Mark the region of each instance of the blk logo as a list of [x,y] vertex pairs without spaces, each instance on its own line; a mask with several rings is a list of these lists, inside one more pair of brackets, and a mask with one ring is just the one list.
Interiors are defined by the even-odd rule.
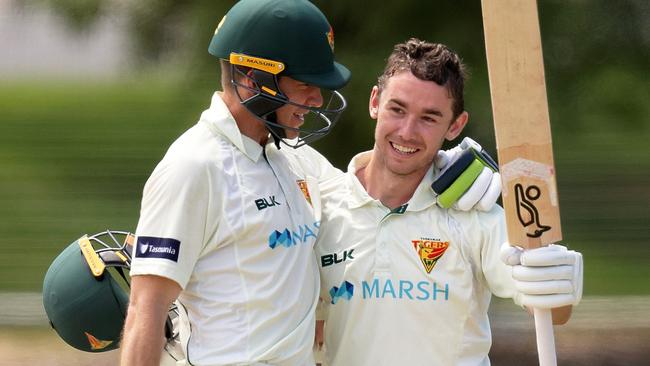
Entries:
[[353,255],[354,249],[349,249],[351,250],[346,250],[342,253],[338,253],[328,254],[321,256],[321,267],[325,267],[343,262],[349,259],[352,260],[354,259]]
[[268,198],[263,198],[257,199],[254,201],[258,210],[261,210],[278,205],[280,205],[280,203],[276,201],[276,200],[275,196],[271,196],[267,199]]
[[336,304],[340,298],[342,298],[349,301],[352,297],[354,292],[354,285],[348,281],[344,281],[340,287],[333,286],[329,291],[331,298],[331,303]]

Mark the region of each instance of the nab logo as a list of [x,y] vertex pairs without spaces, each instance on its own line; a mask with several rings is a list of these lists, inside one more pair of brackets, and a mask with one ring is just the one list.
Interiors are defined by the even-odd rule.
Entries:
[[351,250],[346,250],[341,254],[338,253],[328,254],[321,256],[321,267],[325,267],[329,266],[333,264],[337,264],[345,261],[348,259],[352,260],[354,259],[353,255],[354,249],[349,249]]
[[272,207],[278,205],[278,207],[281,203],[277,202],[275,196],[270,196],[268,199],[264,198],[257,199],[254,201],[258,210],[259,211],[260,211],[269,207]]
[[306,243],[311,240],[315,240],[318,234],[320,222],[315,222],[311,225],[306,224],[299,226],[297,231],[286,228],[282,231],[274,230],[269,237],[269,245],[271,249],[275,249],[279,245],[289,248],[298,244]]
[[291,232],[287,229],[283,230],[285,231],[280,232],[276,230],[270,235],[269,240],[269,245],[271,249],[275,249],[278,244],[288,248],[292,245],[292,241]]
[[354,285],[348,281],[344,281],[340,287],[333,286],[329,291],[331,298],[331,304],[336,304],[340,298],[342,298],[349,301],[352,297],[354,292]]

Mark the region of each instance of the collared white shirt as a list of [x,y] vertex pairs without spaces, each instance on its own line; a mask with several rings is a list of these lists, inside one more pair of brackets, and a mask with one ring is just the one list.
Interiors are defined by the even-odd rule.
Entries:
[[498,206],[490,212],[444,210],[435,204],[435,198],[430,189],[433,173],[429,171],[407,204],[392,211],[369,196],[355,175],[357,170],[367,165],[371,152],[358,154],[352,161],[346,174],[322,184],[323,218],[316,248],[321,274],[321,297],[326,304],[324,313],[325,325],[326,364],[335,366],[394,365],[487,365],[491,338],[487,311],[492,293],[502,297],[512,297],[514,285],[507,267],[499,259],[499,247],[505,239],[505,227],[502,209]]
[[199,365],[261,364],[280,365],[313,365],[312,349],[314,329],[314,310],[318,297],[318,270],[313,251],[313,246],[319,230],[320,208],[317,180],[338,172],[323,157],[310,147],[278,149],[271,143],[263,147],[240,133],[235,121],[218,94],[214,94],[210,108],[203,113],[199,122],[174,142],[145,185],[137,234],[136,255],[132,264],[131,275],[153,274],[175,280],[183,289],[179,297],[182,313],[181,341],[184,345],[188,363]]

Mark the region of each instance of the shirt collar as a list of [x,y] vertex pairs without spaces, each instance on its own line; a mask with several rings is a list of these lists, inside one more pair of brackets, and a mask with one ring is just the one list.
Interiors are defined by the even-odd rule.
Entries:
[[370,196],[369,195],[355,174],[358,170],[367,166],[372,155],[372,151],[365,151],[354,156],[348,165],[347,171],[348,175],[348,182],[350,191],[349,204],[352,209],[360,207],[370,202],[377,201]]
[[223,136],[235,146],[252,161],[257,162],[262,154],[263,150],[262,146],[254,140],[242,134],[241,133],[234,118],[221,97],[221,92],[215,92],[212,97],[211,104],[209,108],[202,113],[199,123],[203,123],[214,133]]
[[[358,208],[370,202],[377,202],[380,204],[378,200],[373,199],[367,192],[357,177],[355,172],[367,166],[372,155],[372,150],[360,153],[354,156],[348,165],[347,174],[348,172],[348,182],[350,190],[349,204],[351,209]],[[420,211],[425,209],[436,203],[436,198],[431,186],[433,182],[434,170],[433,163],[422,180],[411,198],[407,203],[406,211]]]
[[425,209],[433,205],[437,202],[436,196],[431,187],[433,182],[434,172],[434,167],[432,163],[410,200],[407,210],[410,211],[420,211]]

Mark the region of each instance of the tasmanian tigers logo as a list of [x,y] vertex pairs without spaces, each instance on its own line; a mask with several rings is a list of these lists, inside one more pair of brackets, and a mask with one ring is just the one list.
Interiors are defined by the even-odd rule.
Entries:
[[432,270],[437,262],[442,256],[445,252],[449,246],[449,242],[436,241],[432,240],[424,239],[418,240],[412,240],[412,243],[427,273],[431,273]]

